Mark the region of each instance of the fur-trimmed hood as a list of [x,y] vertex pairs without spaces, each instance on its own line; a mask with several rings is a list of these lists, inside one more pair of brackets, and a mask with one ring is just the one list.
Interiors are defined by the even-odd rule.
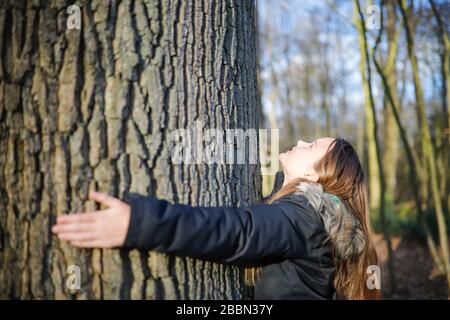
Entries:
[[[310,182],[301,182],[297,187],[297,194],[301,194],[307,199],[310,204],[320,216],[322,222],[332,244],[335,257],[338,260],[346,260],[361,253],[366,245],[366,241],[364,235],[360,222],[352,212],[352,211],[338,196],[325,192],[321,184]],[[282,172],[277,174],[272,194],[281,187],[280,180],[282,184],[284,177]]]
[[359,221],[352,212],[352,210],[337,196],[330,193],[324,192],[322,185],[315,183],[301,182],[297,187],[298,193],[306,197],[311,205],[319,214],[333,246],[335,258],[339,260],[346,260],[361,253],[365,245],[365,237]]

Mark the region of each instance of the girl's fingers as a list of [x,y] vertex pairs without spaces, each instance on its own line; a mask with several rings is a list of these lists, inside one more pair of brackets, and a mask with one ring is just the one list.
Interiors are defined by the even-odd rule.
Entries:
[[108,207],[117,206],[123,203],[122,202],[122,201],[109,195],[105,193],[101,193],[93,191],[92,190],[89,194],[89,197],[90,199],[100,203],[103,204]]
[[95,235],[93,233],[87,232],[79,232],[77,233],[64,233],[58,234],[58,238],[61,240],[68,241],[92,241],[96,239]]
[[107,247],[102,241],[96,240],[85,240],[87,241],[79,240],[76,240],[69,242],[74,246],[82,248],[107,248]]
[[55,225],[51,228],[54,233],[74,233],[90,231],[94,229],[93,223],[85,223],[75,222],[73,223],[65,223],[61,224],[59,223]]
[[101,211],[94,211],[96,212],[82,213],[72,214],[66,215],[62,215],[57,217],[57,223],[60,224],[73,223],[94,222],[96,217],[97,217],[98,213],[103,212]]

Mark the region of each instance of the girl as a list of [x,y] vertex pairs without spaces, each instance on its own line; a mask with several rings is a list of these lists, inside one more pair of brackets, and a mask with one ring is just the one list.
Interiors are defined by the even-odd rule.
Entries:
[[372,232],[368,214],[366,182],[362,168],[353,147],[342,138],[319,138],[310,143],[299,140],[296,146],[279,156],[285,178],[281,189],[273,194],[266,203],[256,204],[246,207],[195,207],[173,203],[150,196],[145,197],[137,194],[127,194],[123,201],[105,194],[94,192],[89,193],[89,198],[104,205],[108,208],[94,212],[58,216],[57,223],[52,229],[61,240],[69,241],[74,246],[88,248],[105,248],[120,247],[152,250],[224,263],[246,266],[246,281],[254,286],[255,299],[331,299],[335,298],[356,299],[373,299],[379,297],[379,290],[369,288],[366,284],[368,267],[378,263],[371,237]]

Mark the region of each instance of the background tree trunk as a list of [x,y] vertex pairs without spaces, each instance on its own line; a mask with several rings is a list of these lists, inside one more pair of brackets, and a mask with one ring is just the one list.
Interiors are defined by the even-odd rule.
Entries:
[[[239,299],[248,296],[243,284],[243,270],[235,267],[157,253],[119,250],[79,250],[58,241],[49,231],[57,215],[95,209],[95,204],[85,200],[89,189],[97,189],[121,197],[125,191],[151,194],[176,202],[197,205],[247,205],[261,197],[259,165],[173,165],[170,160],[170,132],[175,129],[193,127],[196,120],[202,120],[203,128],[258,128],[260,113],[256,76],[255,19],[254,5],[252,1],[99,1],[76,2],[81,8],[82,30],[68,30],[66,26],[68,2],[38,2],[9,0],[0,3],[0,127],[0,298],[161,299]],[[71,292],[66,287],[68,265],[78,265],[81,269],[81,290]]]
[[360,23],[357,9],[356,0],[354,2],[355,11],[354,15],[355,25],[357,26],[359,47],[361,54],[361,58],[359,66],[362,82],[364,103],[365,129],[365,134],[367,146],[366,146],[368,174],[369,196],[369,205],[371,214],[379,212],[381,198],[382,188],[380,184],[380,178],[379,166],[377,162],[378,155],[376,138],[374,135],[374,129],[376,126],[376,119],[374,119],[372,109],[371,84],[367,77],[367,70],[369,62],[366,57],[365,51],[365,35]]
[[[392,109],[389,105],[388,97],[384,96],[383,106],[384,124],[384,142],[383,165],[386,182],[386,207],[389,212],[395,210],[394,206],[395,192],[397,185],[397,164],[399,156],[399,135]],[[399,31],[396,25],[397,21],[395,1],[387,1],[386,5],[387,13],[387,19],[386,30],[387,34],[388,50],[386,62],[384,66],[386,77],[389,85],[392,90],[392,97],[395,101],[396,105],[400,108],[398,96],[397,81],[397,73],[396,66],[398,46]]]
[[[392,252],[393,252],[392,245],[389,233],[389,228],[385,210],[385,195],[386,185],[381,150],[378,129],[378,123],[376,115],[376,110],[372,88],[372,76],[370,60],[370,53],[368,47],[364,15],[360,5],[359,0],[354,0],[355,11],[359,17],[357,26],[359,35],[359,42],[361,54],[360,70],[362,78],[365,102],[364,103],[366,115],[367,136],[369,147],[372,142],[374,149],[374,154],[371,156],[369,151],[369,178],[374,180],[374,176],[370,177],[371,172],[370,168],[372,159],[374,162],[373,166],[377,168],[379,192],[378,204],[376,208],[379,214],[381,227],[384,237],[387,243],[390,290],[395,290],[395,285],[394,264]],[[374,159],[370,158],[374,155]]]

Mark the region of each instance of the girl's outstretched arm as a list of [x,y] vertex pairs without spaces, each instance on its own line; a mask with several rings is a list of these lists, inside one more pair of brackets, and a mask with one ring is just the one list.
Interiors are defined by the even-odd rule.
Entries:
[[246,207],[207,207],[173,204],[164,200],[132,193],[127,195],[126,203],[104,194],[92,193],[91,198],[108,206],[108,209],[95,212],[58,217],[58,223],[54,228],[60,238],[80,247],[114,247],[118,246],[171,253],[181,256],[187,256],[228,263],[237,263],[267,258],[298,258],[304,255],[309,248],[306,244],[308,239],[315,235],[318,224],[318,219],[304,197],[297,195],[285,197],[270,204],[257,204]]

